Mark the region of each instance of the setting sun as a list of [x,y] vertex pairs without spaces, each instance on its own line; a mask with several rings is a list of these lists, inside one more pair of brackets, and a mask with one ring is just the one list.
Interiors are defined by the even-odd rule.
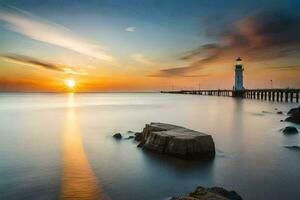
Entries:
[[75,80],[71,79],[67,79],[65,82],[69,89],[73,89],[74,88],[76,84]]

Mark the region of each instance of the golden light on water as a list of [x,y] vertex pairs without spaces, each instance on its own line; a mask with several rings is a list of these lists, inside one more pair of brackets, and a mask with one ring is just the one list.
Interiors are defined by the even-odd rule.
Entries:
[[65,125],[63,132],[63,173],[62,186],[61,199],[96,200],[100,200],[107,199],[104,194],[99,184],[89,163],[85,153],[83,144],[82,139],[82,134],[79,127],[77,119],[76,112],[74,106],[74,93],[70,93],[68,97],[68,108]]

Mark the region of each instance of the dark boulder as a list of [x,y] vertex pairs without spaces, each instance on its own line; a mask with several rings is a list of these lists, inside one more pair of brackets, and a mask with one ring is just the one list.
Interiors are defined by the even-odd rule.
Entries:
[[282,132],[285,134],[297,134],[298,132],[297,128],[290,126],[288,126],[284,128]]
[[143,137],[142,134],[143,133],[138,132],[136,133],[135,134],[135,140],[137,141],[141,141]]
[[289,117],[285,119],[285,121],[294,123],[299,124],[300,124],[300,106],[297,108],[290,109],[287,114],[290,115]]
[[300,150],[300,146],[294,145],[290,145],[292,146],[285,146],[285,148],[296,150]]
[[113,135],[114,138],[120,140],[118,139],[122,139],[122,135],[119,133],[117,133]]
[[292,116],[299,115],[300,115],[300,106],[297,108],[293,108],[289,110],[287,114]]
[[277,114],[283,114],[283,112],[282,111],[278,111]]
[[300,115],[298,116],[291,116],[285,119],[285,121],[290,122],[297,124],[300,124]]
[[191,193],[187,196],[181,197],[174,197],[170,200],[242,200],[242,198],[239,194],[234,191],[229,191],[223,188],[219,187],[206,188],[199,186],[201,187],[197,187],[195,191]]

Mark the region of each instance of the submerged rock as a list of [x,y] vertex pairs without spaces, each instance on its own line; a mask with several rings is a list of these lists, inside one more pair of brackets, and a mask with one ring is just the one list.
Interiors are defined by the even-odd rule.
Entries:
[[214,142],[212,136],[199,132],[182,127],[174,125],[163,123],[151,123],[146,125],[141,134],[142,135],[138,135],[138,139],[141,139],[138,147],[156,152],[163,154],[166,154],[185,159],[197,159],[205,157],[215,157],[215,147]]
[[135,132],[129,130],[128,132],[127,130],[127,133],[132,134]]
[[170,199],[172,200],[242,200],[242,198],[239,194],[234,191],[229,191],[223,188],[219,187],[206,188],[199,186],[201,187],[197,187],[195,191],[189,194],[189,196],[181,197],[174,197]]
[[294,123],[299,124],[300,124],[300,105],[298,108],[294,108],[290,110],[287,114],[290,115],[289,117],[285,119],[285,121]]
[[290,145],[292,146],[285,146],[285,148],[297,150],[300,150],[300,146],[294,145]]
[[122,135],[119,133],[117,133],[112,136],[116,139],[122,139]]
[[134,139],[136,137],[132,136],[130,136],[126,138],[124,139]]
[[284,128],[282,132],[285,134],[297,134],[298,132],[297,128],[290,126],[288,126]]

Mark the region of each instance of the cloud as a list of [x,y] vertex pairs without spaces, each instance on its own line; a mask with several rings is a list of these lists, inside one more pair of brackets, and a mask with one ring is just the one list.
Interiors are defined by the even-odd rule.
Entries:
[[133,60],[142,64],[150,66],[160,66],[165,64],[161,64],[157,62],[152,59],[147,57],[144,55],[140,53],[134,53],[136,54],[132,54],[131,57]]
[[[203,45],[196,49],[189,52],[180,59],[190,63],[185,66],[178,68],[174,68],[164,69],[159,72],[162,76],[180,76],[185,75],[188,73],[194,72],[209,66],[217,66],[217,63],[221,63],[232,62],[236,57],[240,56],[249,62],[256,61],[262,61],[271,60],[279,58],[298,56],[300,52],[300,21],[299,19],[282,12],[270,12],[266,13],[261,13],[247,17],[230,25],[229,27],[221,28],[221,30],[214,30],[215,32],[213,36],[218,38],[216,42]],[[211,33],[213,31],[207,31]]]
[[289,71],[293,70],[297,71],[300,70],[300,65],[297,65],[293,66],[281,66],[277,67],[279,66],[269,67],[267,68],[270,69],[278,71],[283,71],[288,70]]
[[38,59],[22,55],[12,54],[7,54],[5,55],[0,55],[3,58],[10,62],[27,65],[36,67],[40,67],[46,69],[55,71],[60,72],[68,73],[69,74],[82,75],[86,75],[86,73],[75,70],[71,67],[64,65],[53,63],[52,63]]
[[127,27],[125,30],[128,32],[135,32],[136,31],[136,27]]
[[68,49],[88,56],[109,62],[113,62],[115,60],[114,57],[104,52],[102,48],[97,44],[89,42],[82,38],[77,36],[66,28],[60,25],[38,18],[27,12],[16,9],[12,11],[0,9],[0,19],[8,24],[9,31],[10,30],[26,36],[32,39],[50,44]]
[[[166,77],[173,77],[176,75],[162,72],[158,72],[158,73],[148,75],[148,77],[163,77],[161,78]],[[200,78],[209,77],[209,74],[194,74],[192,75],[180,75],[180,77],[191,78]]]

